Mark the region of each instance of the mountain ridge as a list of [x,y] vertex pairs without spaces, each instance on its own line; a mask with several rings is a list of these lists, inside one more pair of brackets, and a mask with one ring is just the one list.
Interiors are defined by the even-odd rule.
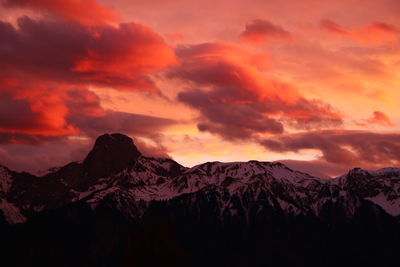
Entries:
[[[261,162],[253,160],[246,162],[208,162],[188,168],[181,165],[171,159],[155,158],[143,156],[134,144],[132,139],[122,134],[105,134],[98,137],[93,148],[82,163],[72,162],[45,175],[38,177],[25,172],[21,173],[14,172],[5,167],[0,167],[0,199],[8,205],[3,205],[2,212],[8,214],[14,214],[17,209],[21,210],[21,216],[14,215],[17,219],[8,216],[9,223],[25,221],[20,216],[27,217],[38,211],[60,207],[65,204],[80,200],[97,192],[97,198],[102,195],[106,195],[112,188],[124,191],[136,198],[146,201],[165,199],[171,199],[183,194],[194,193],[208,187],[215,186],[215,190],[227,191],[230,196],[239,195],[250,188],[257,186],[263,190],[268,195],[272,195],[282,208],[288,208],[291,212],[304,213],[312,210],[315,214],[319,213],[320,206],[327,201],[336,201],[341,196],[343,197],[351,191],[357,191],[357,195],[378,205],[391,215],[396,217],[400,215],[400,169],[391,167],[373,171],[363,170],[359,168],[354,168],[347,173],[334,179],[327,179],[315,177],[306,173],[293,170],[279,162]],[[31,188],[27,188],[27,183],[31,183]]]
[[354,168],[347,173],[334,179],[322,179],[291,169],[279,162],[207,162],[188,169],[171,159],[147,157],[141,154],[129,137],[122,135],[102,135],[90,153],[90,164],[85,164],[88,160],[68,164],[40,177],[25,173],[15,172],[0,165],[0,257],[19,266],[239,266],[335,266],[351,262],[353,266],[397,266],[398,261],[400,234],[400,168],[387,168],[371,171]]

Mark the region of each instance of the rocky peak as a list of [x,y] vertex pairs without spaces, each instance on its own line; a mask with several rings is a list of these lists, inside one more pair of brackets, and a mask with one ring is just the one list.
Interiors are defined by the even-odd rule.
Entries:
[[102,135],[97,138],[93,148],[89,153],[83,163],[86,175],[92,179],[95,179],[111,175],[119,172],[131,164],[134,163],[141,154],[134,144],[131,138],[122,134],[115,133],[113,134],[106,134]]
[[371,179],[372,175],[366,170],[359,168],[355,168],[351,170],[350,170],[347,174],[343,176],[347,184],[354,186],[361,185],[366,183]]

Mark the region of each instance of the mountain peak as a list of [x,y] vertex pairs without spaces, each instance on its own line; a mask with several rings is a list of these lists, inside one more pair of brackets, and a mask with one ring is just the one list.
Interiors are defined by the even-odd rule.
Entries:
[[363,169],[359,167],[355,167],[357,168],[354,168],[348,171],[348,175],[353,174],[364,174],[368,172],[368,171]]
[[124,143],[127,145],[133,145],[134,147],[133,141],[131,138],[123,134],[118,133],[114,133],[110,134],[106,133],[96,138],[95,145],[96,146],[104,146],[113,145],[117,143]]
[[134,144],[132,139],[125,135],[117,133],[111,134],[103,134],[96,139],[93,149],[89,153],[83,163],[88,177],[93,178],[99,178],[108,176],[116,173],[122,170],[135,161],[141,154]]

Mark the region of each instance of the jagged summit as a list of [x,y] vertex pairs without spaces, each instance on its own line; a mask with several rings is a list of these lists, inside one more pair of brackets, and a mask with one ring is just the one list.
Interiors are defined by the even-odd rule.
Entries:
[[114,174],[122,170],[137,160],[137,159],[141,154],[134,144],[132,139],[125,135],[117,133],[112,134],[106,134],[102,135],[97,138],[93,148],[89,153],[83,163],[88,177],[95,179]]

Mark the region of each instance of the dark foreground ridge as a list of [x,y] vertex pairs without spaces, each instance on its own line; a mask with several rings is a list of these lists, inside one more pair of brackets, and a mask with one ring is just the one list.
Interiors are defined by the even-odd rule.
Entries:
[[131,138],[121,134],[104,134],[97,139],[93,148],[82,163],[74,162],[39,177],[26,173],[18,173],[0,165],[0,264],[6,266],[231,266],[397,266],[400,252],[400,169],[391,168],[369,171],[357,168],[335,179],[326,180],[293,170],[280,163],[251,161],[226,163],[209,162],[187,169],[171,159],[145,157],[138,151]]

